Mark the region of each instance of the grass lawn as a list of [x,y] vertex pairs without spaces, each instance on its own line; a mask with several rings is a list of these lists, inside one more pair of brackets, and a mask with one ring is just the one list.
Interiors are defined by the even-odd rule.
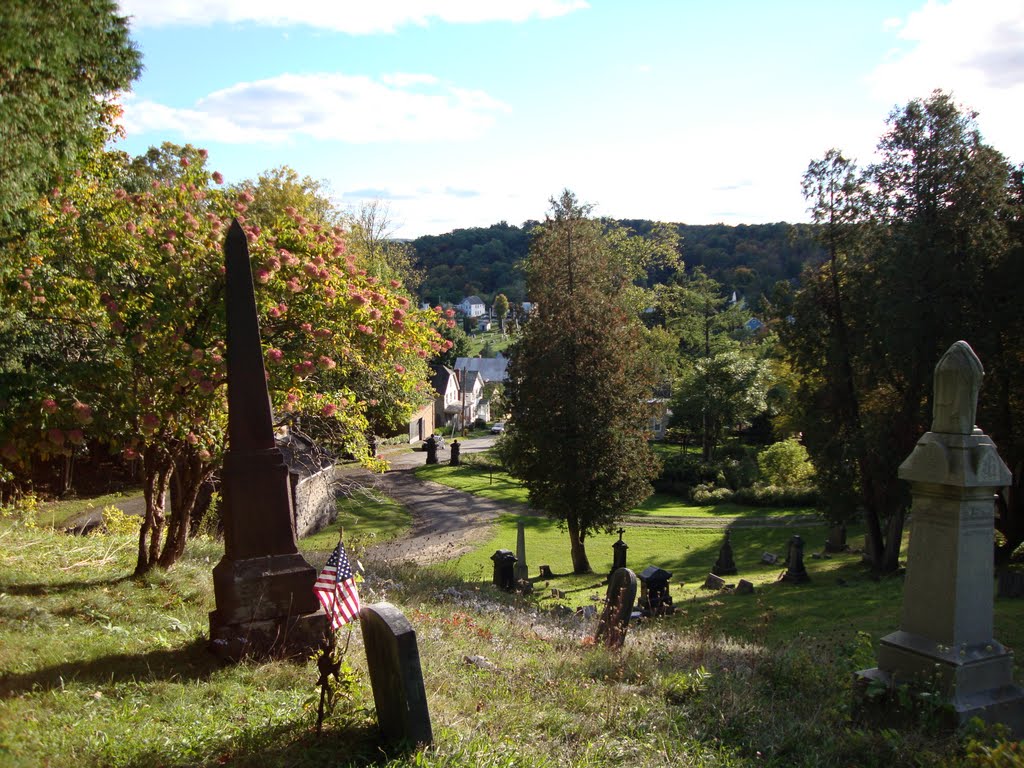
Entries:
[[[490,555],[498,547],[514,549],[516,516],[505,516],[480,550],[430,570],[377,562],[360,588],[364,602],[389,601],[400,608],[415,628],[435,739],[432,747],[409,751],[379,742],[360,631],[341,631],[352,673],[321,736],[314,732],[317,670],[310,662],[257,661],[223,666],[207,651],[208,613],[214,606],[211,570],[223,554],[223,544],[203,537],[192,542],[175,568],[133,578],[136,539],[133,535],[73,537],[0,519],[0,766],[107,768],[248,766],[254,768],[360,766],[440,768],[531,767],[631,768],[862,765],[968,766],[971,734],[951,735],[936,731],[927,711],[906,713],[908,725],[862,726],[850,718],[853,671],[873,664],[872,641],[897,627],[902,579],[868,580],[852,555],[806,562],[813,582],[795,587],[773,582],[781,569],[757,565],[762,550],[780,551],[794,531],[807,536],[807,555],[819,547],[824,529],[735,529],[731,537],[740,574],[758,585],[753,597],[706,592],[697,588],[717,553],[722,535],[681,528],[627,526],[628,562],[636,571],[653,562],[672,571],[676,616],[631,625],[625,647],[615,654],[590,643],[594,620],[552,616],[550,592],[541,581],[532,597],[503,594],[489,585]],[[591,605],[590,596],[604,592],[598,576],[570,576],[565,535],[550,521],[527,517],[527,554],[531,573],[548,563],[571,605]],[[395,505],[358,500],[342,505],[346,539],[385,537],[401,530],[408,521]],[[996,638],[1011,646],[1024,642],[1024,600],[996,600]],[[611,535],[588,542],[593,567],[601,572],[611,564]],[[336,531],[303,541],[302,548],[321,556],[335,545]]]
[[[526,489],[514,478],[503,472],[493,471],[469,464],[453,467],[447,464],[418,466],[415,471],[419,478],[436,482],[497,501],[509,503],[528,504]],[[733,504],[711,505],[696,505],[677,496],[666,494],[655,494],[628,514],[640,517],[704,517],[708,518],[725,517],[760,518],[815,513],[814,508],[771,508],[742,506]]]
[[340,533],[343,529],[346,548],[358,550],[399,536],[406,532],[411,524],[411,517],[404,507],[389,498],[365,489],[358,489],[352,495],[337,500],[338,517],[336,521],[318,533],[305,537],[298,542],[300,551],[307,552],[330,553],[338,543]]
[[494,355],[500,352],[504,355],[514,340],[513,334],[507,334],[503,337],[496,325],[494,330],[486,332],[478,332],[469,336],[469,347],[467,357],[473,357],[481,355],[484,347],[490,344]]
[[516,480],[504,472],[492,471],[468,464],[453,467],[448,464],[437,464],[418,467],[414,470],[418,478],[439,483],[501,502],[527,505],[527,490]]
[[51,502],[40,503],[37,508],[35,518],[38,525],[50,527],[62,527],[67,522],[85,512],[93,510],[101,510],[108,506],[130,498],[142,496],[141,490],[135,489],[86,499],[73,499]]

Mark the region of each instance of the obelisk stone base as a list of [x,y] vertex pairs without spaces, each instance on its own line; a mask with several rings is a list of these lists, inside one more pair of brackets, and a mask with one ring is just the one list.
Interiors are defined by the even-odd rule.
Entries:
[[210,612],[211,650],[223,659],[235,661],[247,656],[274,656],[287,657],[308,656],[319,647],[328,630],[328,620],[313,591],[317,571],[298,554],[249,558],[237,561],[224,557],[213,570],[217,610]]
[[306,659],[321,647],[328,632],[328,618],[322,608],[316,613],[226,625],[216,623],[215,617],[216,611],[210,612],[211,635],[210,650],[217,656],[225,661],[236,662],[248,657],[264,658]]

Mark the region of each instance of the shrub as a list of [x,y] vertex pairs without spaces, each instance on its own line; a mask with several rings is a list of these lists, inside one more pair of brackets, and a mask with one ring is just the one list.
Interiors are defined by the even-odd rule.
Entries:
[[763,481],[770,486],[804,486],[810,484],[813,480],[815,472],[805,448],[796,438],[790,438],[773,444],[760,453],[757,459]]
[[112,504],[103,508],[102,517],[102,530],[106,533],[112,535],[134,534],[138,532],[142,522],[142,518],[136,515],[128,514]]

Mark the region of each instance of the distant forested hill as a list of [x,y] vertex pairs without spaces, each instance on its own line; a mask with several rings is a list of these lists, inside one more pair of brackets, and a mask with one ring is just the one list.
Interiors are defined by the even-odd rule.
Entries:
[[[524,276],[516,265],[528,254],[531,228],[538,223],[531,221],[520,227],[503,222],[484,228],[461,229],[442,235],[421,237],[413,241],[416,262],[425,274],[420,290],[421,299],[433,303],[458,303],[464,296],[476,294],[489,303],[497,293],[503,293],[512,301],[526,301]],[[734,290],[753,301],[778,281],[797,279],[804,264],[823,257],[822,249],[813,241],[811,226],[778,223],[759,225],[677,225],[682,241],[682,256],[687,270],[700,265],[730,292]],[[620,220],[619,224],[645,235],[655,223],[647,220]],[[649,283],[665,282],[671,275],[653,272],[649,277]]]

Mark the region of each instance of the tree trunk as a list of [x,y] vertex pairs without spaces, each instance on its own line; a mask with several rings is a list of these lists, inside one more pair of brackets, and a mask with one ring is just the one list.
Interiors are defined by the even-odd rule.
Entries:
[[567,522],[570,541],[570,548],[574,574],[584,574],[591,573],[592,571],[585,549],[584,536],[578,521],[575,516],[570,516]]
[[199,494],[199,490],[206,476],[202,469],[202,463],[198,457],[186,454],[178,456],[172,476],[170,499],[171,514],[169,519],[167,537],[158,561],[161,568],[170,568],[181,556],[185,550],[191,523],[192,512]]
[[905,515],[903,510],[899,509],[892,514],[888,523],[884,550],[880,564],[876,571],[886,574],[895,573],[899,567],[899,557],[901,549]]
[[139,575],[150,570],[158,562],[159,548],[165,520],[164,509],[166,497],[166,491],[171,469],[157,447],[152,445],[146,448],[143,457],[143,487],[146,509],[139,535],[138,556],[135,574]]

